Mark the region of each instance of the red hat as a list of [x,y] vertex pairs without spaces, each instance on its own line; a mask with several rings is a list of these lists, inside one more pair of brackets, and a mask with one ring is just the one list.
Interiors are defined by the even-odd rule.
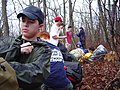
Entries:
[[61,17],[60,16],[56,16],[54,19],[56,22],[56,20],[59,21],[63,22]]

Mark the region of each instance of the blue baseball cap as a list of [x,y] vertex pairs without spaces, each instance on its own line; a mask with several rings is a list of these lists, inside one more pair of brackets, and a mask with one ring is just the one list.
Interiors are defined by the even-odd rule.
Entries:
[[33,6],[28,6],[30,7],[25,7],[27,8],[23,9],[23,12],[18,14],[17,17],[18,18],[23,17],[21,16],[25,16],[29,18],[34,20],[38,20],[41,25],[44,21],[44,15],[40,8]]

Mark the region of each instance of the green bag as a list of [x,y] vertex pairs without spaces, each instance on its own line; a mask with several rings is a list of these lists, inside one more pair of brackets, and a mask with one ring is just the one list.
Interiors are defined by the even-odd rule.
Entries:
[[18,84],[16,77],[16,75],[15,70],[7,63],[8,62],[4,60],[4,59],[0,57],[0,90],[18,90],[19,85]]

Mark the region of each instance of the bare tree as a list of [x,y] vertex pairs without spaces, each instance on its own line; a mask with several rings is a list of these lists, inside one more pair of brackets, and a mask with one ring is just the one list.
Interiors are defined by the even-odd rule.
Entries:
[[73,18],[73,14],[75,5],[76,0],[75,0],[73,5],[72,7],[72,2],[73,1],[69,0],[69,24],[73,26],[74,26]]
[[108,37],[108,33],[107,30],[108,32],[107,25],[107,17],[105,5],[106,5],[106,0],[104,0],[104,4],[102,1],[103,0],[98,0],[98,4],[99,10],[100,16],[99,14],[100,25],[102,28],[101,29],[105,32],[103,33],[101,35],[103,34],[104,36],[102,37],[104,40],[104,38],[103,38],[105,36],[105,41],[106,40],[107,41],[110,47],[110,42]]
[[46,0],[43,0],[43,4],[44,12],[45,17],[44,18],[44,25],[43,30],[46,31]]
[[2,28],[1,25],[2,27],[1,23],[1,19],[0,21],[0,38],[2,35]]
[[115,42],[116,37],[115,39],[115,24],[116,20],[115,22],[116,18],[115,20],[116,16],[115,18],[117,11],[116,13],[117,8],[116,10],[118,0],[113,0],[112,11],[111,24],[111,30],[110,30],[112,37],[111,36],[112,42],[112,49],[116,51],[117,50]]
[[[73,1],[69,0],[69,25],[72,25],[72,32],[74,32],[74,26],[73,15],[75,4],[76,0],[75,0],[73,5],[72,7],[72,2]],[[75,39],[73,36],[73,41],[72,48],[75,48],[76,46],[75,42],[76,44]]]
[[93,26],[93,21],[92,10],[90,9],[92,9],[91,5],[93,0],[88,0],[89,6],[90,18],[90,22],[92,34],[92,42],[95,41],[95,37],[94,34],[95,34]]
[[2,16],[3,28],[2,27],[3,32],[3,36],[9,36],[9,31],[8,20],[6,7],[7,5],[7,0],[2,0]]

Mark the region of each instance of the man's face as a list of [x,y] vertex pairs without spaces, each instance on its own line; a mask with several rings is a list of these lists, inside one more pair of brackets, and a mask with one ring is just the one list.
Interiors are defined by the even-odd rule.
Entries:
[[56,25],[60,27],[60,26],[62,22],[61,21],[57,21],[59,22],[56,22]]
[[72,31],[72,28],[67,29],[70,31]]
[[40,26],[38,20],[32,20],[24,16],[22,18],[21,26],[21,30],[23,37],[27,38],[28,39],[36,37],[37,34],[39,30]]

